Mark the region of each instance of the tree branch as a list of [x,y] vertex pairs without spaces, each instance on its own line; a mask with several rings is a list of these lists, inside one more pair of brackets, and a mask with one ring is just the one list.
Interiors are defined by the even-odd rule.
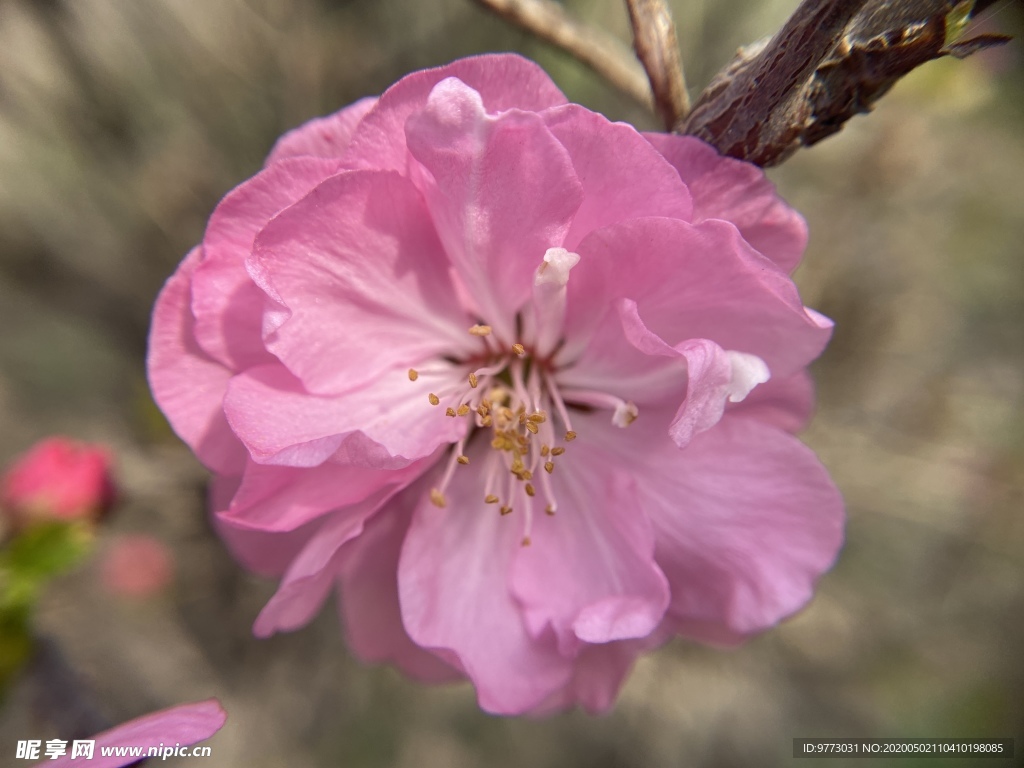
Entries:
[[654,96],[655,106],[668,131],[687,117],[690,106],[675,27],[671,12],[665,0],[626,0],[633,30],[635,51],[646,71]]

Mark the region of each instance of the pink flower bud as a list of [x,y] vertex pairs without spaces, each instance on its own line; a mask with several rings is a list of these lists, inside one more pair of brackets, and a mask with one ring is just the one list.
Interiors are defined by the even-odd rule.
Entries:
[[108,450],[102,446],[79,442],[63,437],[52,437],[39,442],[10,466],[3,476],[0,494],[0,507],[17,527],[35,520],[60,520],[97,519],[108,510],[114,501],[115,490],[111,475],[111,460]]

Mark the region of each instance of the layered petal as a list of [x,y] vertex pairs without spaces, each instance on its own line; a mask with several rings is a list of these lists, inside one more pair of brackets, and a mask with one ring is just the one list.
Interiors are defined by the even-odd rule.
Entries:
[[792,272],[801,259],[807,243],[807,227],[804,219],[778,196],[774,186],[758,166],[721,155],[710,145],[693,137],[662,133],[648,133],[644,136],[675,168],[689,188],[694,200],[693,222],[698,223],[707,219],[720,219],[733,223],[753,247],[773,261],[786,273]]
[[509,575],[513,556],[520,550],[523,531],[513,516],[504,517],[482,503],[483,490],[478,483],[455,481],[446,493],[448,506],[439,509],[431,504],[426,493],[419,494],[402,550],[398,572],[399,595],[405,627],[415,643],[434,652],[467,675],[476,686],[480,707],[495,714],[519,714],[530,710],[569,682],[573,664],[559,654],[553,634],[535,638],[528,632],[518,602],[510,592]]
[[190,291],[193,275],[201,259],[201,247],[191,251],[160,292],[154,309],[148,344],[147,370],[150,387],[155,400],[167,417],[173,429],[192,449],[200,460],[211,470],[231,474],[239,474],[245,462],[245,449],[230,429],[222,409],[222,400],[232,372],[207,355],[197,344],[194,332],[195,322],[190,306]]
[[266,169],[228,194],[213,212],[204,237],[203,257],[195,272],[192,288],[192,310],[196,319],[194,332],[196,339],[205,352],[235,372],[274,359],[265,349],[262,338],[263,311],[267,303],[267,295],[253,283],[246,270],[246,259],[251,255],[256,235],[273,217],[305,195],[324,179],[338,171],[338,161],[311,157],[287,159]]
[[480,94],[456,78],[448,78],[435,85],[423,110],[410,117],[405,130],[410,153],[427,173],[412,173],[424,194],[440,238],[481,321],[491,326],[504,344],[515,342],[514,315],[531,296],[534,274],[548,248],[561,245],[583,196],[567,150],[553,137],[537,114],[514,110],[495,116],[489,115]]
[[348,167],[399,171],[404,172],[407,168],[405,137],[406,122],[416,112],[422,109],[435,85],[448,78],[456,78],[480,94],[485,108],[492,115],[512,109],[536,111],[566,103],[565,97],[541,68],[534,63],[514,54],[491,54],[459,60],[445,66],[415,72],[403,78],[384,93],[377,104],[360,123],[352,138],[344,158]]
[[365,97],[331,115],[311,120],[286,133],[277,140],[268,157],[265,164],[270,165],[290,157],[301,156],[311,156],[327,158],[340,158],[345,152],[352,136],[362,119],[377,103],[377,97]]
[[772,376],[787,377],[807,365],[822,351],[831,334],[831,321],[803,307],[795,286],[779,268],[751,248],[732,225],[712,219],[695,226],[679,220],[650,218],[618,224],[591,234],[579,246],[581,260],[570,279],[566,328],[567,343],[559,356],[568,361],[579,355],[589,342],[608,305],[617,297],[635,300],[644,325],[671,347],[687,339],[709,339],[724,349],[755,355],[766,363]]
[[391,173],[353,172],[330,178],[267,225],[258,238],[249,270],[258,284],[286,310],[279,316],[270,318],[264,327],[266,345],[301,381],[308,391],[323,394],[342,394],[378,380],[387,369],[412,367],[423,361],[468,349],[472,339],[466,332],[469,323],[458,306],[449,276],[449,263],[418,192],[410,183]]

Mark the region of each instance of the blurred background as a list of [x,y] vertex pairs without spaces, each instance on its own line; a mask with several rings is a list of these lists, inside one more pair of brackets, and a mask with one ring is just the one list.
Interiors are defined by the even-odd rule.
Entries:
[[[146,391],[144,360],[149,315],[157,290],[194,242],[220,196],[257,171],[275,138],[288,128],[385,88],[405,73],[478,52],[513,49],[539,61],[573,101],[650,130],[656,121],[568,57],[462,0],[0,0],[0,466],[51,432],[106,443],[115,454],[122,502],[97,539],[96,556],[54,584],[41,604],[36,623],[81,684],[51,687],[49,704],[39,705],[39,681],[22,675],[0,708],[0,762],[7,765],[17,739],[54,737],[71,706],[108,725],[179,702],[218,695],[231,715],[205,764],[230,767],[692,766],[815,765],[791,760],[793,737],[1013,737],[1024,754],[1024,332],[1024,14],[1017,0],[1001,0],[984,13],[985,30],[1018,35],[1018,42],[965,60],[932,62],[899,84],[871,116],[855,118],[841,134],[797,155],[770,175],[810,223],[811,245],[797,276],[806,303],[837,320],[834,341],[814,370],[819,386],[819,414],[804,437],[828,466],[849,505],[848,538],[840,560],[806,611],[737,651],[719,652],[678,640],[639,662],[612,714],[598,719],[575,712],[541,721],[493,718],[479,712],[470,686],[427,688],[350,658],[331,609],[303,631],[260,642],[250,635],[251,623],[275,586],[240,570],[213,535],[204,513],[205,472],[164,423]],[[773,33],[795,7],[795,0],[680,0],[674,3],[689,84],[694,96],[737,47]],[[145,599],[114,594],[101,579],[101,558],[119,535],[143,532],[158,538],[172,554],[172,583]],[[627,17],[620,0],[580,0],[566,5],[589,21],[629,41]]]

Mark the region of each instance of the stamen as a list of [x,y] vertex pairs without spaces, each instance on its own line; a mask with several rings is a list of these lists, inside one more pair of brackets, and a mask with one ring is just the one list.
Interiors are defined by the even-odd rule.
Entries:
[[530,497],[534,497],[536,493],[534,486],[530,483],[526,483],[525,490],[526,494]]
[[419,378],[419,372],[412,368],[408,369],[408,377],[410,381],[415,381]]
[[505,516],[509,514],[513,511],[511,506],[506,505],[502,505],[499,509],[500,515]]
[[470,412],[470,406],[466,403],[460,404],[456,412],[459,417],[464,416]]
[[520,357],[525,356],[525,348],[523,344],[519,343],[516,343],[512,345],[511,349],[514,354]]
[[[478,385],[479,381],[477,374],[474,372],[470,372],[468,376],[468,380],[471,387],[475,389]],[[412,376],[409,377],[412,378]]]
[[552,456],[556,457],[565,454],[565,448],[560,446],[552,448],[550,452]]
[[570,430],[565,433],[564,439],[566,442],[570,442],[576,439],[577,433],[571,430]]
[[521,546],[526,547],[531,545],[531,539],[529,536],[525,536],[522,540],[521,542]]
[[440,399],[437,395],[433,393],[429,393],[428,397],[428,401],[429,401],[431,405],[436,406],[440,404]]
[[459,455],[456,460],[459,464],[463,465],[467,465],[471,462],[468,457],[464,455]]
[[547,384],[547,389],[551,396],[557,411],[568,433],[576,434],[572,430],[571,422],[564,401],[558,388],[551,376],[546,375],[545,380]]
[[476,324],[468,329],[468,332],[472,335],[480,337],[490,336],[493,327],[486,325]]
[[484,502],[487,504],[493,504],[498,503],[499,499],[498,497],[492,494],[485,495]]
[[554,467],[555,467],[554,462],[549,460],[544,463],[544,467],[545,471],[549,474],[553,473]]
[[446,410],[446,416],[454,418],[457,415],[455,409],[451,408],[452,407],[447,407]]
[[437,508],[444,508],[446,505],[446,499],[442,492],[439,489],[435,488],[430,491],[430,500]]

